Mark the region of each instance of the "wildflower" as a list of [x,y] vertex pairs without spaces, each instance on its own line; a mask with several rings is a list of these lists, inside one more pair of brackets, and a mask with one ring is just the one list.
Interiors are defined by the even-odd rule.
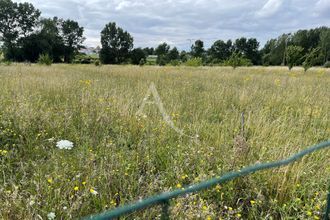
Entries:
[[237,213],[236,216],[237,218],[241,218],[239,217],[243,216],[239,213]]
[[0,150],[0,156],[4,156],[9,152],[7,150]]
[[82,181],[82,185],[86,185],[86,184],[85,180],[83,183]]
[[77,187],[76,185],[74,188],[74,191],[78,191],[79,189],[78,185]]
[[321,209],[320,205],[316,205],[315,208],[316,210],[320,210]]
[[51,212],[47,214],[47,216],[48,220],[54,220],[56,216],[54,212]]
[[312,212],[310,211],[308,211],[306,212],[307,216],[312,216]]
[[210,220],[213,219],[209,216],[208,215],[206,219],[208,220]]
[[182,186],[179,182],[176,186],[178,188],[182,188]]
[[318,216],[314,216],[314,218],[315,220],[319,220],[320,218]]
[[250,203],[251,205],[255,205],[253,204],[257,203],[253,200],[251,200]]
[[274,83],[276,86],[280,86],[281,84],[281,80],[279,79],[275,79]]
[[228,210],[231,211],[234,209],[232,207],[228,207]]
[[202,207],[205,212],[208,208],[207,207],[207,206],[204,206]]
[[48,177],[47,182],[51,184],[52,182],[53,184],[53,181],[50,177],[49,179]]
[[98,195],[98,192],[93,188],[91,188],[90,191],[90,193],[94,195]]
[[60,140],[62,141],[58,141],[56,145],[56,147],[58,147],[60,149],[64,149],[71,150],[73,147],[73,143],[67,140]]
[[183,175],[182,174],[181,179],[184,180],[189,177],[188,176],[188,175]]

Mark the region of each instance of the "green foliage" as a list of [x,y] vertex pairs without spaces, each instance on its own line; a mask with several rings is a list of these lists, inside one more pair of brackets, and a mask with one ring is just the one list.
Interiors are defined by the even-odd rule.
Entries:
[[328,62],[325,62],[323,66],[326,68],[330,68],[330,61],[326,61]]
[[232,42],[233,41],[229,40],[226,42],[225,42],[221,40],[216,40],[208,51],[208,56],[210,57],[211,63],[219,63],[229,58],[231,54],[233,49],[232,46]]
[[319,63],[320,59],[320,54],[321,48],[314,48],[305,55],[305,61],[303,63],[303,67],[305,71],[305,72],[310,68],[318,63]]
[[185,64],[187,66],[196,67],[201,66],[203,65],[203,61],[201,57],[196,57],[192,58],[186,61]]
[[76,54],[74,61],[73,59],[73,63],[78,64],[93,64],[94,62],[94,65],[96,61],[99,61],[99,57],[98,59],[97,54],[96,56],[83,54],[78,54],[77,56]]
[[196,58],[202,58],[204,61],[205,55],[204,42],[201,40],[196,40],[194,44],[194,45],[191,46],[191,55]]
[[258,49],[259,47],[259,42],[254,38],[247,39],[243,37],[242,38],[236,39],[236,40],[233,46],[233,50],[237,53],[243,54],[245,58],[249,59],[252,64],[257,65],[261,63],[260,60],[260,54]]
[[144,66],[146,62],[145,63],[145,59],[142,58],[139,63],[139,66]]
[[41,54],[39,57],[38,62],[39,64],[44,65],[50,66],[53,62],[53,61],[49,55],[47,54]]
[[146,58],[146,54],[144,50],[140,48],[137,48],[133,49],[130,53],[131,63],[135,65],[140,65],[141,60],[145,60]]
[[243,66],[251,66],[252,64],[251,60],[250,60],[246,58],[242,55],[240,53],[234,52],[230,57],[229,59],[223,62],[223,65],[226,66],[231,66],[235,69],[236,67]]
[[94,63],[95,66],[100,66],[101,64],[99,60],[96,60]]
[[288,66],[289,70],[291,70],[293,66],[298,65],[301,61],[303,57],[302,51],[303,53],[303,48],[301,46],[297,46],[291,45],[287,47],[286,52],[286,62]]
[[329,61],[330,57],[330,29],[328,28],[329,29],[325,29],[321,32],[320,37],[320,46],[322,49],[322,51],[324,55],[324,62]]
[[78,22],[69,19],[67,20],[61,21],[61,36],[63,41],[64,47],[64,62],[69,63],[73,62],[74,56],[76,53],[77,55],[79,49],[83,48],[82,44],[85,39],[83,36],[84,28],[79,26]]
[[100,52],[100,59],[102,63],[107,64],[118,64],[122,63],[126,61],[130,58],[130,52],[133,47],[133,37],[126,31],[119,27],[117,27],[115,22],[109,22],[104,28],[101,33],[101,40],[102,48]]
[[180,65],[180,61],[178,60],[171,60],[169,63],[170,66],[179,66]]

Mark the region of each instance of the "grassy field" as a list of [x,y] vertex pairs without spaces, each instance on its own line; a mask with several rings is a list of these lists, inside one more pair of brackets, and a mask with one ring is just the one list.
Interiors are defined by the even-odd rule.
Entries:
[[[293,69],[290,73],[286,68],[274,67],[229,68],[207,67],[194,68],[182,67],[154,67],[71,65],[32,66],[14,64],[0,67],[0,219],[46,219],[49,213],[54,212],[58,220],[76,218],[110,209],[158,193],[205,180],[248,165],[284,158],[308,146],[330,139],[330,70],[312,69],[305,73],[300,69]],[[172,219],[320,219],[325,202],[330,173],[330,152],[325,150],[314,154],[293,165],[256,174],[182,198],[171,200]],[[164,106],[173,123],[187,135],[199,137],[199,144],[192,141],[189,137],[180,135],[165,122],[157,106],[149,105],[144,109],[145,117],[135,116],[152,82],[154,83]],[[160,207],[155,207],[126,217],[128,219],[159,219]],[[56,141],[71,140],[74,144],[73,150],[61,150],[56,147]],[[241,115],[244,111],[245,118],[245,134],[241,134]]]

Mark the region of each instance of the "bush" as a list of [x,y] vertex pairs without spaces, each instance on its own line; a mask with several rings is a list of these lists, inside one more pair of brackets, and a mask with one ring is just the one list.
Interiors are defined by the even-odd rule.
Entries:
[[252,66],[252,64],[251,60],[248,59],[244,57],[239,53],[233,53],[228,60],[224,61],[223,64],[225,66],[232,66],[234,69],[239,66]]
[[100,61],[98,60],[97,59],[94,63],[95,66],[100,66]]
[[139,66],[144,66],[146,62],[145,63],[145,59],[141,58],[143,59],[140,59],[139,64]]
[[38,63],[42,65],[46,65],[50,66],[53,62],[53,61],[48,54],[42,54],[39,56]]
[[179,66],[180,65],[180,61],[178,60],[171,60],[169,64],[169,65],[174,66]]
[[330,61],[327,61],[324,65],[325,68],[330,68]]
[[198,57],[190,59],[187,61],[186,61],[185,65],[187,66],[191,66],[196,67],[201,66],[203,65],[203,61],[202,58]]

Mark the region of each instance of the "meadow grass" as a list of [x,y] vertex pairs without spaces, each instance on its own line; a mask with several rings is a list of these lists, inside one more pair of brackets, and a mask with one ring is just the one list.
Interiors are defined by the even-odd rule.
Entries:
[[[225,67],[158,67],[73,65],[31,66],[15,64],[0,68],[0,219],[47,219],[47,213],[54,212],[57,219],[69,219],[81,217],[113,208],[151,195],[208,179],[245,166],[284,158],[308,146],[330,139],[330,70],[314,68],[305,73],[299,67],[291,71],[280,67],[255,67],[234,69]],[[322,151],[306,157],[301,161],[289,166],[259,173],[204,191],[171,201],[172,219],[321,219],[329,183],[330,169],[330,151]],[[199,144],[192,141],[189,137],[181,136],[166,123],[156,105],[149,105],[144,109],[145,117],[135,116],[151,83],[155,85],[165,108],[175,125],[191,136],[199,135]],[[129,219],[159,219],[161,207],[154,207],[125,217]],[[56,147],[56,142],[63,139],[74,142],[73,150],[61,150]],[[242,112],[245,118],[243,135],[241,119]]]

